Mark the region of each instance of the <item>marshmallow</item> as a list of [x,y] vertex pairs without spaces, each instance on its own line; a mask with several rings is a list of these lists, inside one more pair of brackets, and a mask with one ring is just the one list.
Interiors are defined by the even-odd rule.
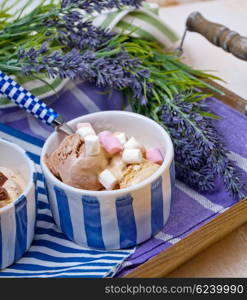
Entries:
[[119,140],[122,145],[123,145],[127,142],[127,138],[125,133],[123,132],[115,132],[113,135]]
[[106,130],[101,132],[98,134],[98,135],[100,139],[103,138],[110,136],[112,136],[112,132]]
[[104,131],[98,134],[100,142],[105,150],[109,153],[111,154],[115,154],[121,151],[122,150],[122,146],[119,140],[111,134],[112,133],[108,131]]
[[85,152],[86,156],[91,156],[96,155],[100,153],[100,147],[101,147],[99,142],[99,138],[95,135],[88,135],[84,138],[85,146]]
[[114,176],[112,172],[107,169],[106,169],[99,174],[99,179],[100,183],[108,190],[112,190],[115,187],[118,182],[117,178]]
[[93,128],[90,123],[78,123],[77,126],[78,130],[77,128],[76,133],[80,135],[82,140],[84,140],[86,136],[91,135],[96,135],[96,134]]
[[125,149],[123,152],[122,157],[125,162],[129,164],[141,163],[143,159],[141,150],[139,149]]
[[159,149],[160,148],[151,148],[147,150],[146,151],[146,156],[147,160],[152,161],[150,162],[156,163],[161,165],[163,162],[163,157]]
[[124,145],[124,149],[141,149],[143,148],[141,144],[137,142],[137,140],[133,137],[131,137]]
[[77,123],[76,128],[77,126],[77,129],[84,127],[91,127],[93,126],[89,123],[85,123],[87,122],[83,123]]
[[114,156],[113,157],[110,164],[109,169],[119,181],[122,179],[125,167],[126,167],[126,163],[123,161],[122,156],[123,155],[119,154]]

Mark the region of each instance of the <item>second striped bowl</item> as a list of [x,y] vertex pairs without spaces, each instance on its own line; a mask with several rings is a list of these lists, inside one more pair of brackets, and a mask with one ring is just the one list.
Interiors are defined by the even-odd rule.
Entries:
[[1,208],[0,209],[0,269],[5,268],[12,264],[22,257],[29,248],[34,237],[36,218],[36,214],[37,208],[35,187],[36,185],[36,173],[34,164],[28,157],[23,149],[11,142],[9,142],[0,138],[0,166],[19,172],[22,176],[26,183],[26,187],[21,195],[12,202]]

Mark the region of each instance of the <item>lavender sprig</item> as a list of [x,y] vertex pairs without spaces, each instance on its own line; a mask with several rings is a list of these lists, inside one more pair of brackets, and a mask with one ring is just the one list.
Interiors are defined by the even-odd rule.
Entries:
[[25,75],[29,76],[35,73],[43,72],[47,73],[50,77],[60,76],[62,78],[68,78],[72,79],[79,78],[83,81],[93,82],[99,87],[108,87],[120,90],[126,88],[133,90],[133,97],[142,101],[146,101],[146,95],[151,92],[151,87],[150,83],[146,82],[149,77],[149,71],[141,69],[141,65],[138,59],[130,58],[126,51],[119,49],[116,53],[115,49],[105,48],[104,51],[104,56],[102,56],[103,50],[96,53],[88,50],[83,53],[76,49],[75,48],[64,54],[60,51],[55,51],[48,55],[43,55],[48,52],[48,45],[46,42],[40,49],[36,50],[32,48],[27,51],[23,50],[19,52],[18,57],[22,62],[22,71]]
[[83,17],[81,13],[77,11],[71,11],[65,14],[60,15],[56,18],[49,18],[44,21],[44,26],[48,27],[48,36],[50,36],[49,28],[56,29],[57,36],[56,37],[61,44],[69,47],[70,49],[75,48],[82,50],[93,50],[103,46],[107,42],[113,37],[113,34],[102,28],[93,26],[91,20],[84,21]]
[[61,6],[62,8],[75,7],[85,10],[87,13],[100,12],[103,10],[108,9],[118,8],[118,9],[125,6],[131,6],[136,8],[140,7],[143,0],[99,0],[101,1],[95,0],[62,0]]
[[217,179],[222,178],[225,188],[236,198],[242,198],[244,187],[240,180],[241,175],[236,166],[228,157],[229,152],[224,145],[223,140],[221,136],[213,125],[211,119],[202,116],[199,112],[205,111],[205,104],[201,103],[189,103],[186,95],[180,94],[175,96],[172,101],[166,97],[160,111],[160,119],[171,134],[175,148],[176,166],[176,174],[179,179],[201,192],[212,192],[215,190]]

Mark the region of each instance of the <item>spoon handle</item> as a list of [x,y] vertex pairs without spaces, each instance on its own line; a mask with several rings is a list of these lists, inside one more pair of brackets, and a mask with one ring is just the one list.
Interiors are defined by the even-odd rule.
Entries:
[[0,92],[8,97],[12,101],[20,107],[33,115],[38,119],[45,123],[49,125],[53,125],[54,120],[60,115],[51,108],[50,108],[42,101],[33,95],[27,90],[23,87],[17,83],[10,77],[1,71],[0,72]]
[[54,110],[46,105],[44,102],[33,95],[27,90],[16,82],[10,77],[1,71],[0,72],[0,93],[5,95],[13,102],[23,109],[30,113],[35,117],[45,123],[69,135],[74,133],[73,129],[65,123],[63,117]]

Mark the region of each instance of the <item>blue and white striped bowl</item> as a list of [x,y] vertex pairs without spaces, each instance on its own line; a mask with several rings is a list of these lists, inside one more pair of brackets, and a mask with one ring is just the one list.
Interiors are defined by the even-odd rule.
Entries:
[[29,248],[33,239],[34,235],[36,216],[36,200],[35,187],[36,175],[34,164],[28,157],[23,149],[12,143],[2,139],[0,139],[0,166],[8,168],[14,171],[19,171],[26,182],[26,187],[22,194],[15,200],[11,203],[1,208],[0,209],[0,269],[6,268],[23,256],[23,255]]
[[47,140],[43,148],[42,153],[41,163],[47,186],[52,211],[56,224],[68,238],[85,247],[100,249],[121,249],[134,246],[148,239],[162,229],[167,221],[169,216],[172,191],[174,184],[174,165],[173,161],[174,155],[173,145],[169,136],[163,128],[155,122],[141,115],[129,112],[117,111],[104,111],[83,116],[73,120],[68,123],[73,129],[78,122],[90,122],[97,132],[104,130],[124,131],[127,135],[136,137],[140,143],[147,147],[159,147],[163,153],[165,159],[158,171],[154,173],[151,177],[140,183],[125,189],[110,191],[93,191],[77,189],[63,183],[53,176],[45,164],[45,154],[50,154],[59,144],[64,137],[62,133],[54,132]]

